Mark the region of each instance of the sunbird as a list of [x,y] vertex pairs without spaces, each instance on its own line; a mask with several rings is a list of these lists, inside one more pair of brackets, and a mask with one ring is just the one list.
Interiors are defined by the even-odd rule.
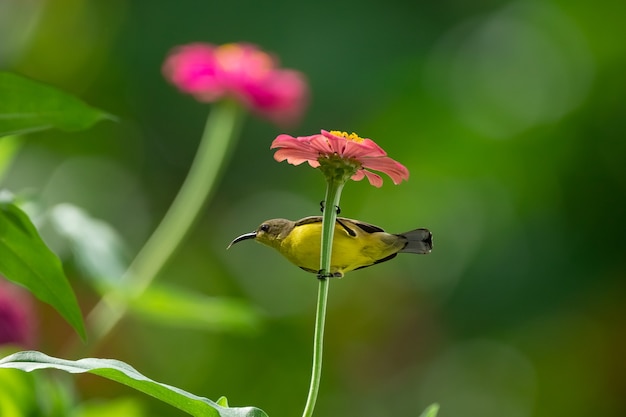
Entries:
[[[428,254],[432,249],[432,233],[427,229],[421,228],[398,234],[386,233],[381,227],[348,218],[338,217],[335,226],[329,276],[336,277],[343,277],[345,273],[370,266],[393,259],[399,253]],[[234,239],[228,247],[245,240],[252,239],[273,248],[295,265],[308,272],[317,273],[319,278],[324,278],[320,269],[320,255],[322,224],[322,216],[311,216],[295,221],[279,218],[265,221],[253,232],[244,234]]]

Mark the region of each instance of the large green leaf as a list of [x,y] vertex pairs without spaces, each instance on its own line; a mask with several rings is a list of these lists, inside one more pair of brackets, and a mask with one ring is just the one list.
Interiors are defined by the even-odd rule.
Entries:
[[212,297],[171,285],[153,284],[145,293],[131,302],[130,306],[133,313],[141,317],[162,325],[168,325],[213,331],[224,331],[238,333],[255,333],[261,325],[261,316],[259,312],[243,301],[229,298],[217,297]]
[[439,404],[435,403],[434,403],[427,407],[420,416],[421,417],[436,417],[438,413],[439,409]]
[[54,307],[72,326],[83,339],[85,339],[85,331],[82,316],[75,295],[64,274],[60,261],[56,255],[50,251],[40,237],[36,229],[26,214],[8,199],[0,196],[0,273],[8,279],[26,287],[38,298]]
[[4,175],[15,156],[20,147],[20,142],[18,137],[14,136],[7,136],[9,137],[0,138],[0,183]]
[[90,127],[98,121],[104,119],[113,119],[113,117],[84,103],[71,95],[52,87],[9,72],[0,72],[0,137],[15,134],[21,134],[55,128],[67,131],[73,131],[82,130]]
[[[29,372],[34,370],[54,368],[71,373],[92,373],[123,384],[145,393],[182,410],[193,416],[214,417],[267,417],[266,413],[255,407],[228,408],[206,398],[200,397],[175,387],[154,381],[146,377],[126,363],[109,359],[89,358],[72,361],[51,357],[40,352],[32,351],[22,351],[6,357],[0,360],[0,368],[14,368]],[[220,404],[226,404],[222,400]]]
[[80,404],[73,410],[72,409],[71,417],[113,417],[117,416],[126,417],[143,417],[147,415],[143,405],[137,398],[121,397],[122,398],[107,399],[106,402],[100,400],[87,402]]
[[48,211],[48,220],[60,236],[67,240],[75,259],[77,265],[83,273],[98,290],[103,292],[120,285],[120,281],[128,267],[128,256],[125,244],[120,234],[109,224],[99,219],[94,218],[82,208],[66,203],[55,206]]
[[[261,313],[244,301],[230,298],[208,296],[192,290],[181,288],[171,284],[154,283],[137,298],[128,300],[132,313],[144,319],[152,321],[158,324],[212,331],[223,331],[237,333],[255,333],[261,325]],[[81,208],[65,203],[53,207],[48,213],[48,218],[58,233],[68,241],[76,263],[93,285],[104,294],[110,291],[119,292],[120,298],[133,293],[132,288],[121,279],[128,267],[125,245],[121,237],[112,226],[91,216]]]

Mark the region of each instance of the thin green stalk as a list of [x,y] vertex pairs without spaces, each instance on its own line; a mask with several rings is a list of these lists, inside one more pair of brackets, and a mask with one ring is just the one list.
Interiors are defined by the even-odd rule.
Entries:
[[208,117],[198,150],[187,177],[167,213],[129,267],[124,277],[132,294],[120,296],[114,291],[105,295],[87,317],[92,333],[93,342],[97,342],[106,336],[126,313],[129,298],[138,297],[147,289],[178,247],[196,219],[198,214],[214,190],[217,179],[233,149],[240,129],[243,112],[237,103],[230,101],[224,101],[214,105]]
[[316,315],[314,341],[313,359],[311,381],[305,408],[303,413],[303,417],[311,417],[313,413],[318,393],[321,380],[323,345],[324,329],[328,294],[329,280],[323,274],[329,274],[330,270],[332,250],[332,244],[337,214],[336,209],[339,205],[341,193],[344,183],[329,180],[327,188],[323,215],[321,245],[320,274]]

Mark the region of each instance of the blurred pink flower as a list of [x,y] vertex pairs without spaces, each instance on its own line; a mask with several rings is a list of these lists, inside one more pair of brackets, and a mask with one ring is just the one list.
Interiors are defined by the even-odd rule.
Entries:
[[7,281],[0,275],[0,345],[14,344],[22,347],[31,348],[34,346],[35,333],[34,312],[33,311],[32,298],[27,291]]
[[388,175],[396,185],[403,180],[408,180],[409,172],[407,168],[398,162],[388,157],[386,152],[371,139],[362,138],[354,133],[348,135],[346,132],[321,130],[321,134],[302,137],[294,137],[284,134],[280,135],[272,142],[271,149],[278,148],[273,157],[279,162],[286,160],[289,164],[298,165],[304,162],[308,162],[310,166],[316,168],[320,166],[320,161],[331,158],[338,158],[354,166],[356,172],[351,176],[351,180],[360,181],[366,176],[372,186],[381,187],[383,182],[381,177],[369,170],[379,171]]
[[301,117],[307,105],[309,92],[307,83],[303,75],[298,71],[278,68],[278,62],[274,57],[251,44],[235,43],[216,46],[205,43],[194,43],[176,47],[167,57],[163,66],[164,76],[180,90],[193,96],[201,102],[212,102],[228,97],[233,98],[260,115],[280,125],[295,124]]

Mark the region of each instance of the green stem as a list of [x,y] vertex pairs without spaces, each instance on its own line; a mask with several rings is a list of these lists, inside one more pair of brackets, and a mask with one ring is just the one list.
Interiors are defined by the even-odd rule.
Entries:
[[234,146],[240,129],[243,112],[237,103],[230,101],[224,101],[214,105],[208,117],[199,147],[187,177],[167,213],[126,271],[124,278],[129,283],[128,287],[132,295],[120,296],[114,291],[104,295],[100,301],[88,316],[88,321],[93,332],[92,336],[94,342],[101,340],[113,329],[126,312],[128,301],[143,294],[170,258],[184,238],[196,219],[198,214],[215,189],[216,182]]
[[321,380],[323,345],[323,340],[329,281],[324,275],[330,274],[330,270],[332,250],[332,244],[337,214],[336,209],[339,205],[340,197],[344,182],[336,182],[329,179],[327,188],[323,214],[321,243],[320,274],[318,295],[315,328],[312,372],[310,386],[304,411],[302,417],[311,417],[313,413],[318,393]]

